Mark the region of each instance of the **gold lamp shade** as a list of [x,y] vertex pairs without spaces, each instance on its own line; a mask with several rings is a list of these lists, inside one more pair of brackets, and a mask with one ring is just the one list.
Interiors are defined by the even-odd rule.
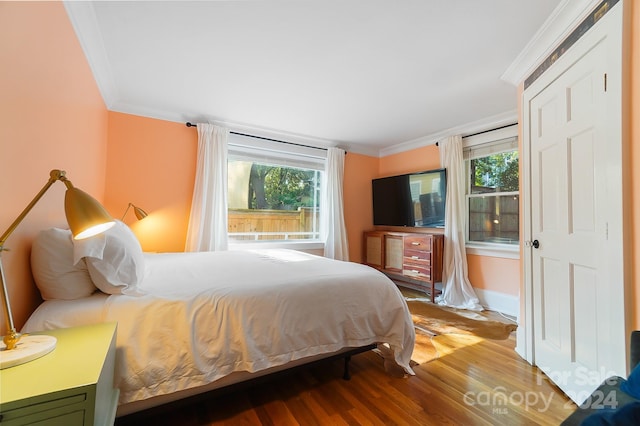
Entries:
[[123,214],[121,220],[124,220],[125,217],[130,208],[133,207],[133,210],[135,215],[138,220],[141,220],[147,217],[148,215],[144,210],[139,207],[138,207],[131,203],[128,203],[128,205]]
[[67,189],[65,196],[65,211],[68,224],[74,239],[82,239],[87,238],[105,231],[114,225],[115,223],[105,208],[87,193],[77,188],[72,187]]
[[148,214],[142,209],[134,205],[134,213],[137,219],[140,220],[144,219]]

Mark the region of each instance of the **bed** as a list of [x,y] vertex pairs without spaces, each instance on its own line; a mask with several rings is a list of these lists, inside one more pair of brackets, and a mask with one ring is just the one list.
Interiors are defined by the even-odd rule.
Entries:
[[[411,376],[410,360],[415,338],[413,324],[405,301],[395,284],[379,271],[364,265],[339,261],[291,250],[260,250],[184,253],[142,253],[139,245],[128,252],[108,253],[113,242],[108,235],[100,242],[101,248],[68,246],[62,230],[55,230],[57,242],[42,244],[42,234],[36,240],[32,249],[32,268],[36,282],[45,300],[32,314],[22,329],[24,333],[110,321],[118,322],[115,385],[120,389],[119,416],[273,372],[353,350],[378,345],[386,361]],[[58,285],[53,294],[51,280],[52,258],[64,256],[74,271],[58,271]],[[81,288],[75,281],[81,281],[84,288],[69,296],[69,283]],[[130,232],[123,223],[118,225],[124,235]],[[135,265],[126,264],[133,256]]]

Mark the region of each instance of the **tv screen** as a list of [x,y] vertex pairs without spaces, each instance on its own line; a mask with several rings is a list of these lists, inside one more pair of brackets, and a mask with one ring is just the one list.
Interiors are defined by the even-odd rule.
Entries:
[[444,227],[445,216],[446,182],[446,169],[439,169],[415,173],[372,179],[374,225],[421,227],[428,227],[437,228]]

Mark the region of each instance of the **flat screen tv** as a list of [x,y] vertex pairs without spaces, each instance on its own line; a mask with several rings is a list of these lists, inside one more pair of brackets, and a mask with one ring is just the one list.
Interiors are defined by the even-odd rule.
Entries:
[[373,213],[374,225],[439,228],[443,228],[445,221],[446,169],[438,169],[415,173],[372,179],[373,205]]

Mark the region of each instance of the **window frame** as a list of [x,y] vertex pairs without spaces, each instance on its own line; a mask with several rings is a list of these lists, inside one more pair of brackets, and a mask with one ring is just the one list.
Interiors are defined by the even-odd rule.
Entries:
[[[520,195],[521,191],[520,184],[517,192],[513,191],[487,194],[470,194],[470,165],[469,156],[471,150],[477,150],[503,144],[515,143],[515,147],[519,154],[519,162],[521,159],[518,137],[518,132],[517,123],[503,128],[463,138],[463,152],[465,173],[465,246],[467,254],[487,256],[503,258],[516,259],[520,259],[521,232],[518,244],[507,244],[473,241],[469,241],[469,198],[479,196]],[[520,209],[518,221],[520,225],[522,213]]]
[[[320,180],[324,179],[327,153],[324,149],[310,147],[284,141],[278,141],[237,133],[230,133],[228,141],[228,162],[233,158],[259,162],[266,161],[282,167],[303,168],[310,170],[316,170],[320,172]],[[234,240],[227,231],[229,250],[259,249],[274,248],[285,248],[297,250],[324,250],[324,243],[321,239],[321,232],[318,226],[318,238],[299,240]],[[324,208],[320,205],[319,218],[318,223],[320,223]],[[323,194],[319,193],[318,200],[322,199]],[[324,190],[324,186],[320,184],[320,191]]]

